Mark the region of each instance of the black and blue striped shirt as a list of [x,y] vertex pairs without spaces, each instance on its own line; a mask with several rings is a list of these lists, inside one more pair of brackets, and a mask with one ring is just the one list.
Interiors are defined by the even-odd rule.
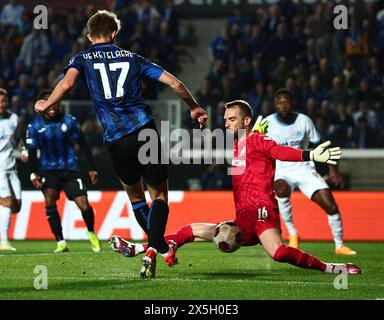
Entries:
[[104,129],[104,142],[112,142],[117,140],[125,135],[138,129],[153,119],[152,113],[149,105],[144,102],[143,95],[143,91],[140,79],[144,77],[156,80],[159,79],[164,70],[159,66],[134,53],[124,50],[117,46],[111,43],[102,43],[93,45],[87,50],[83,51],[71,58],[68,65],[64,70],[64,72],[71,68],[75,68],[80,72],[82,79],[86,82],[95,110]]
[[60,115],[54,120],[49,120],[42,116],[35,118],[28,126],[26,143],[28,149],[40,149],[40,171],[59,170],[80,171],[77,157],[75,153],[74,144],[79,138],[83,134],[80,129],[78,121],[73,116],[66,114]]

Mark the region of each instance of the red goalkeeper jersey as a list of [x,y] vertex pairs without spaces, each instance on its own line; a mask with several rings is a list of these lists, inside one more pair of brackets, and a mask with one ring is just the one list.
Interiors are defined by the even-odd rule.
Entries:
[[235,141],[234,156],[232,162],[232,173],[233,191],[236,210],[237,215],[246,212],[248,213],[262,207],[274,208],[278,207],[273,188],[275,169],[275,160],[292,161],[303,161],[302,155],[304,151],[288,147],[280,146],[272,139],[257,132],[238,142]]

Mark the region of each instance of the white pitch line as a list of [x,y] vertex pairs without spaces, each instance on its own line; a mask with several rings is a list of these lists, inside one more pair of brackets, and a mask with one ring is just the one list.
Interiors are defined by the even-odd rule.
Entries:
[[[245,283],[250,283],[248,282],[257,283],[276,284],[299,285],[326,285],[328,286],[333,285],[333,282],[321,282],[307,281],[309,282],[301,281],[279,281],[256,279],[231,279],[230,282]],[[121,277],[94,277],[90,278],[68,277],[55,277],[49,276],[49,279],[56,280],[85,280],[92,281],[96,280],[113,281],[117,280],[120,281],[126,280],[127,281],[138,280],[142,280],[139,276]],[[217,282],[227,282],[230,280],[222,279],[199,279],[171,278],[154,278],[147,281],[166,282],[210,282],[208,283]],[[384,287],[384,284],[374,284],[358,283],[354,283],[353,286],[381,287]],[[0,277],[0,279],[22,279],[33,280],[33,277],[19,277]]]
[[96,252],[66,252],[61,254],[57,253],[24,253],[4,254],[0,254],[0,258],[5,257],[13,257],[11,258],[19,257],[38,256],[51,256],[64,257],[68,255],[85,255],[92,254],[96,255],[105,254],[110,254],[114,252],[101,251],[103,252],[94,253]]

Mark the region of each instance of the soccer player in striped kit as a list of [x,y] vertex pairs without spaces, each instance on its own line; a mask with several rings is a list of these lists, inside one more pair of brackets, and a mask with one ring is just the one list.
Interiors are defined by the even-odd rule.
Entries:
[[[72,115],[60,113],[60,103],[55,103],[45,110],[43,114],[37,117],[28,125],[26,142],[28,150],[31,175],[30,179],[35,188],[42,190],[45,200],[47,219],[57,242],[56,254],[68,251],[68,247],[63,235],[61,221],[56,204],[61,190],[64,190],[68,199],[74,201],[81,212],[82,216],[87,228],[87,232],[93,252],[98,252],[102,249],[94,229],[94,212],[88,201],[87,192],[74,147],[77,142],[84,155],[88,166],[88,174],[93,185],[97,183],[98,177],[91,151],[87,144],[78,122]],[[44,90],[38,94],[38,99],[48,99],[52,92],[51,90]],[[37,158],[38,148],[40,152],[40,162]]]
[[[148,236],[149,242],[149,247],[143,259],[143,265],[140,271],[141,276],[146,278],[155,277],[157,252],[161,254],[168,265],[173,266],[177,261],[174,247],[165,241],[164,236],[169,211],[168,202],[168,176],[167,165],[161,163],[161,149],[160,138],[157,132],[150,106],[144,101],[141,79],[148,78],[168,85],[189,107],[192,120],[199,122],[201,126],[207,121],[207,112],[200,107],[189,91],[182,82],[161,67],[136,54],[118,47],[113,43],[116,35],[120,28],[120,23],[115,14],[104,10],[96,13],[88,21],[88,38],[92,44],[90,48],[74,56],[65,69],[65,77],[58,83],[49,99],[45,101],[38,101],[35,105],[35,111],[42,111],[60,100],[74,85],[79,78],[83,79],[88,87],[95,110],[104,129],[104,139],[112,160],[112,164],[132,204],[136,219]],[[138,139],[140,133],[147,128],[157,135],[157,161],[144,165],[138,156],[140,147],[147,142]],[[145,200],[143,182],[146,183],[152,202],[150,209]]]

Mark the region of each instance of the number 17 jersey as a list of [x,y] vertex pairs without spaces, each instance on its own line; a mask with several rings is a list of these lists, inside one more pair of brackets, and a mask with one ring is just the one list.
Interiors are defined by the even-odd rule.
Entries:
[[101,43],[92,45],[88,50],[83,51],[71,58],[68,65],[64,70],[64,74],[71,68],[77,69],[87,86],[95,109],[99,119],[104,129],[103,137],[105,142],[113,142],[130,133],[140,128],[153,119],[150,107],[143,99],[143,89],[140,81],[142,77],[158,80],[164,70],[159,66],[147,60],[141,56],[123,49],[111,43]]

